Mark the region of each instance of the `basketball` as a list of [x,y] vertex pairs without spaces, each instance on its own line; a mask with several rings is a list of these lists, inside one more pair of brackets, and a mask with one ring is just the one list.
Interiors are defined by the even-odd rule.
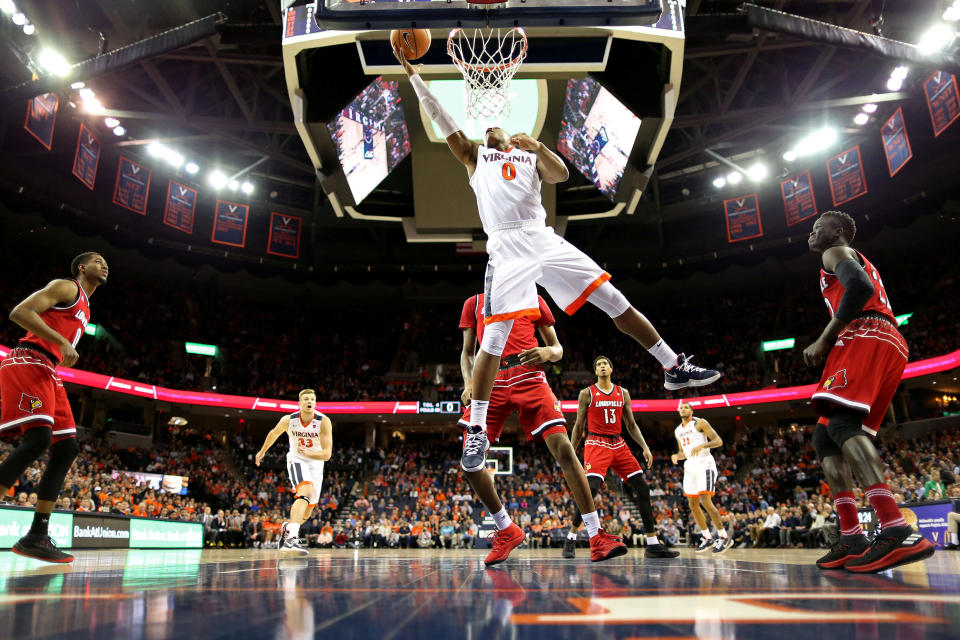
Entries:
[[423,29],[404,29],[400,30],[392,30],[390,36],[391,42],[394,47],[399,47],[404,57],[409,60],[415,60],[425,55],[431,43],[431,36],[429,30]]

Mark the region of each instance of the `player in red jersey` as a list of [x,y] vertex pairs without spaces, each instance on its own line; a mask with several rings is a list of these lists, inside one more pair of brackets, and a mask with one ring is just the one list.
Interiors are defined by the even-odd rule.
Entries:
[[[589,531],[592,562],[597,562],[626,554],[627,548],[619,539],[602,531],[584,471],[567,436],[566,425],[559,402],[547,383],[541,363],[559,361],[564,353],[553,327],[554,319],[551,311],[542,297],[538,296],[539,318],[518,317],[507,339],[503,359],[494,384],[487,415],[489,437],[486,446],[500,437],[505,420],[516,411],[528,441],[540,436],[559,464]],[[494,519],[497,530],[493,540],[493,549],[484,561],[488,567],[506,560],[511,550],[523,542],[525,534],[511,519],[495,488],[491,475],[485,467],[478,470],[465,470],[469,482]],[[470,427],[470,406],[471,384],[478,344],[484,332],[484,294],[477,294],[464,303],[460,324],[464,336],[461,365],[465,386],[462,399],[466,408],[459,423],[464,429],[464,436]],[[535,334],[536,328],[546,345],[539,347]],[[472,446],[472,441],[464,437],[464,448]]]
[[23,436],[21,443],[0,465],[0,495],[5,494],[25,470],[49,448],[49,461],[36,489],[38,500],[31,529],[11,548],[17,554],[49,562],[68,563],[74,557],[59,550],[48,535],[49,520],[67,473],[79,451],[73,415],[62,383],[56,371],[58,365],[73,366],[79,357],[75,348],[90,318],[89,298],[98,286],[106,282],[108,273],[107,261],[98,253],[88,252],[75,257],[71,265],[72,278],[54,280],[19,303],[10,313],[10,318],[28,332],[0,364],[0,430],[17,429]]
[[[613,366],[608,356],[598,356],[593,363],[597,382],[580,392],[577,418],[571,438],[575,451],[586,435],[584,459],[585,470],[592,495],[596,495],[603,483],[608,469],[613,469],[629,487],[639,508],[647,542],[646,557],[671,558],[679,556],[678,552],[670,550],[658,540],[650,499],[650,490],[645,480],[642,467],[632,453],[621,435],[624,422],[629,435],[642,447],[644,459],[648,467],[652,465],[653,457],[633,416],[629,392],[611,381]],[[562,552],[564,558],[574,558],[577,534],[582,518],[579,510],[575,515]]]
[[[929,557],[935,548],[906,523],[887,484],[881,461],[870,437],[876,434],[903,374],[908,358],[908,347],[897,328],[890,302],[877,269],[861,254],[849,246],[857,232],[855,222],[848,214],[827,210],[814,224],[808,239],[808,247],[821,255],[820,285],[831,319],[818,339],[803,351],[807,365],[817,364],[826,354],[826,363],[817,390],[812,397],[814,407],[821,417],[814,432],[814,444],[833,496],[834,505],[840,521],[841,536],[830,552],[816,562],[821,569],[841,569],[861,573],[878,571]],[[882,529],[871,545],[861,532],[853,490],[853,475],[859,481],[876,513]]]

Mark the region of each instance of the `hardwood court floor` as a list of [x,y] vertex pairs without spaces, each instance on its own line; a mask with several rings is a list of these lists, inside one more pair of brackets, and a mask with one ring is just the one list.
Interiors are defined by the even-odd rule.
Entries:
[[73,566],[48,565],[0,551],[0,638],[166,639],[171,638],[297,640],[306,638],[468,640],[547,638],[551,640],[653,638],[716,640],[729,638],[816,639],[960,638],[960,553],[941,551],[925,562],[877,575],[860,576],[838,572],[821,572],[811,565],[820,551],[732,550],[720,557],[685,550],[678,560],[647,560],[637,551],[605,563],[591,564],[586,549],[578,549],[577,560],[561,560],[559,550],[519,550],[497,568],[484,569],[484,551],[312,550],[309,556],[279,559],[275,551],[199,550],[78,552]]

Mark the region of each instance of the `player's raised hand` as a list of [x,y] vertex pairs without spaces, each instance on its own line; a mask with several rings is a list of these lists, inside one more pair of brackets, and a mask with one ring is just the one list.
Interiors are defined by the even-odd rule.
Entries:
[[527,151],[537,151],[540,147],[541,143],[526,133],[518,133],[510,136],[510,143],[514,146]]
[[265,453],[264,451],[258,451],[255,457],[255,465],[259,467],[264,457]]
[[394,55],[404,68],[409,77],[418,73],[423,66],[423,64],[413,65],[404,57],[399,47],[397,46],[393,46],[393,51]]
[[675,453],[671,455],[671,460],[674,465],[678,464],[679,460],[678,457],[679,457],[677,453]]

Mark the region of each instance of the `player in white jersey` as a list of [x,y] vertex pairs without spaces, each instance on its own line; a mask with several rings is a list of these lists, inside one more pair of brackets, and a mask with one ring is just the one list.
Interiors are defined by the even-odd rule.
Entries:
[[719,372],[694,366],[684,354],[677,355],[660,336],[654,327],[609,281],[611,277],[590,258],[546,226],[546,213],[541,203],[540,182],[559,183],[567,180],[569,173],[563,160],[546,146],[523,132],[511,136],[498,126],[487,129],[483,146],[469,139],[438,102],[415,69],[395,47],[394,54],[402,64],[425,111],[438,126],[452,153],[466,168],[477,202],[482,225],[488,237],[487,250],[489,256],[485,282],[485,333],[475,362],[470,421],[460,466],[470,473],[485,468],[487,406],[504,348],[515,317],[539,317],[536,285],[540,283],[567,314],[574,314],[587,300],[611,316],[616,327],[642,344],[664,366],[666,389],[678,389],[708,385],[721,377]]
[[[724,553],[732,544],[732,540],[728,536],[720,515],[712,500],[718,473],[715,461],[709,450],[722,446],[722,440],[709,423],[704,419],[694,417],[692,406],[688,403],[681,403],[679,410],[681,424],[676,427],[675,434],[680,450],[671,456],[672,462],[676,465],[680,460],[684,460],[683,492],[687,498],[694,519],[701,531],[702,537],[696,551],[701,552],[713,547],[713,553]],[[714,542],[701,507],[707,512],[717,531],[717,538]]]
[[282,525],[278,551],[305,554],[309,553],[298,536],[300,527],[310,516],[318,503],[323,477],[324,461],[329,460],[332,452],[332,423],[329,418],[315,411],[316,397],[314,390],[305,388],[299,394],[299,411],[293,414],[285,415],[268,434],[263,445],[256,455],[255,464],[259,466],[270,447],[286,432],[289,440],[289,450],[286,457],[288,474],[296,495],[290,513],[290,519]]

